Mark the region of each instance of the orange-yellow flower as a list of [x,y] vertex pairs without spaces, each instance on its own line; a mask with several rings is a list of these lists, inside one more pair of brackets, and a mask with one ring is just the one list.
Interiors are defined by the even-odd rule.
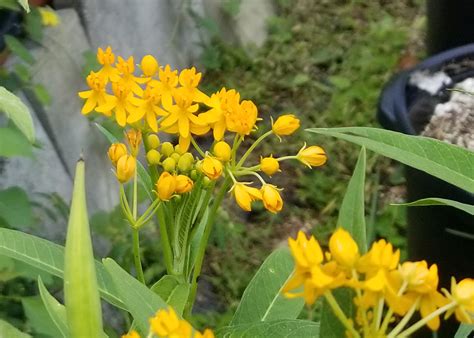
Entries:
[[196,73],[195,67],[188,69],[183,69],[179,75],[179,82],[182,87],[186,92],[186,95],[192,97],[192,101],[197,102],[203,102],[208,101],[209,97],[197,88],[199,84],[202,74],[200,73]]
[[254,201],[263,199],[260,190],[256,189],[257,188],[250,187],[243,183],[238,182],[234,184],[231,190],[235,198],[237,203],[243,210],[247,211],[251,211],[251,203]]
[[162,102],[163,106],[168,106],[172,105],[173,93],[178,84],[178,75],[176,70],[171,70],[171,68],[168,64],[164,69],[160,67],[158,71],[159,77],[159,81],[155,80],[150,81],[150,85],[157,88],[161,94],[162,98]]
[[280,195],[280,194],[275,186],[268,184],[266,184],[261,187],[262,199],[263,203],[266,209],[271,212],[274,213],[280,212],[283,206],[283,201]]
[[102,66],[99,72],[105,79],[107,82],[108,80],[117,81],[118,79],[118,71],[113,65],[115,61],[115,57],[110,46],[108,46],[105,50],[105,52],[102,48],[98,48],[97,56],[97,60]]
[[326,163],[327,159],[326,153],[325,153],[324,149],[318,146],[314,146],[306,147],[306,143],[300,150],[297,155],[297,159],[301,162],[309,167],[320,166]]
[[274,174],[278,171],[279,171],[279,163],[276,159],[271,156],[269,157],[261,158],[260,163],[260,170],[269,176],[271,176]]
[[140,96],[143,94],[143,90],[138,83],[143,83],[147,80],[145,79],[134,76],[135,67],[133,55],[126,60],[119,56],[118,61],[116,67],[118,71],[121,76],[121,80],[124,82],[126,86],[130,88],[133,93]]
[[136,158],[130,155],[125,155],[121,157],[120,157],[118,161],[117,160],[116,171],[116,176],[119,182],[121,183],[125,183],[132,178],[135,173],[136,167]]
[[192,190],[193,186],[193,182],[188,176],[184,175],[177,175],[176,178],[176,185],[175,192],[179,194],[183,194],[188,192]]
[[204,174],[209,178],[212,180],[216,180],[217,179],[221,176],[223,171],[223,167],[222,162],[221,163],[218,159],[208,156],[206,156],[203,160],[201,164],[201,169]]
[[143,74],[147,77],[151,77],[155,75],[158,70],[159,66],[159,65],[156,59],[151,55],[146,55],[142,58],[141,63],[141,67]]
[[162,173],[157,181],[156,186],[156,190],[159,198],[163,201],[167,201],[172,197],[176,190],[176,184],[177,186],[176,177],[165,171],[165,172]]
[[161,101],[161,94],[158,89],[148,84],[143,92],[142,90],[142,98],[132,97],[131,102],[138,107],[132,111],[131,111],[127,119],[127,123],[134,123],[140,120],[145,117],[147,123],[150,128],[153,132],[158,132],[157,116],[163,116],[168,114],[160,108],[159,105]]
[[127,154],[127,149],[124,143],[113,143],[109,148],[108,152],[108,156],[115,167],[119,159],[123,156]]
[[211,109],[200,115],[211,127],[213,130],[213,135],[216,140],[221,140],[224,136],[227,127],[226,120],[226,116],[232,114],[235,109],[240,109],[240,94],[233,89],[228,91],[223,87],[219,92],[212,94],[210,98],[204,103],[212,108]]
[[[106,103],[106,93],[105,88],[106,84],[106,80],[101,74],[91,71],[86,79],[87,83],[91,90],[83,91],[78,93],[79,97],[86,99],[86,101],[81,111],[82,114],[87,115],[97,107]],[[109,111],[103,113],[107,116],[111,116],[111,112]]]
[[126,124],[128,115],[135,113],[138,108],[132,104],[133,99],[133,95],[129,87],[124,83],[124,82],[121,81],[112,83],[112,90],[114,95],[106,95],[106,103],[97,107],[96,111],[103,113],[114,112],[117,123],[123,128]]
[[288,115],[283,115],[278,118],[272,125],[272,127],[273,133],[279,136],[284,136],[293,134],[300,126],[300,120],[296,118],[296,116],[292,114],[286,114]]
[[248,135],[254,130],[255,124],[257,120],[258,114],[257,108],[253,102],[249,100],[243,100],[240,105],[235,104],[229,108],[233,109],[225,115],[227,128],[229,131],[234,132],[242,136]]
[[168,310],[162,309],[157,311],[154,317],[150,318],[150,324],[151,332],[161,337],[171,337],[176,338],[181,337],[183,338],[192,336],[192,328],[190,324],[185,320],[179,318],[174,310],[170,307]]
[[215,144],[213,148],[213,153],[216,157],[218,159],[223,162],[227,162],[230,160],[231,156],[231,147],[224,141],[220,141]]
[[454,309],[455,316],[458,321],[464,323],[474,324],[474,279],[466,278],[457,283],[453,276],[451,286],[451,292],[450,299],[456,302],[456,306]]
[[342,266],[348,268],[353,268],[355,265],[359,257],[359,250],[357,244],[348,232],[342,228],[338,228],[331,237],[329,241],[329,247],[332,259]]
[[142,134],[140,130],[133,129],[129,129],[125,134],[129,145],[131,150],[132,155],[136,157],[139,151],[139,149],[142,139]]

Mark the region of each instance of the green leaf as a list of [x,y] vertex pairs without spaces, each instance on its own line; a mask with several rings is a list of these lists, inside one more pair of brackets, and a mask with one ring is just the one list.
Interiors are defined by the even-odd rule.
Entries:
[[[345,337],[346,330],[344,327],[334,314],[326,300],[324,300],[321,312],[321,321],[320,319],[321,327],[320,329],[321,333],[321,337]],[[348,318],[354,318],[354,314],[355,312],[353,300],[354,294],[352,290],[347,288],[341,288],[332,291],[333,294],[337,302]]]
[[9,157],[18,156],[29,157],[33,157],[32,145],[28,141],[22,133],[15,128],[5,127],[0,129],[0,156]]
[[23,44],[18,39],[13,36],[9,35],[4,35],[5,42],[10,51],[24,61],[30,64],[34,64],[35,60],[33,56]]
[[[58,277],[63,278],[64,264],[64,247],[41,238],[18,231],[4,228],[0,228],[0,254],[21,261]],[[95,266],[98,280],[99,290],[104,298],[110,303],[122,309],[126,309],[118,292],[115,288],[109,275],[102,264],[96,261]]]
[[43,30],[42,19],[41,14],[37,7],[33,7],[29,15],[26,15],[25,18],[24,27],[28,37],[36,42],[41,43],[43,35]]
[[31,12],[30,11],[30,8],[28,2],[28,0],[17,0],[18,2],[27,13]]
[[284,286],[291,276],[294,268],[294,262],[288,248],[280,248],[273,252],[264,262],[248,285],[243,295],[240,303],[231,322],[232,326],[240,324],[246,324],[256,322],[262,322],[286,319],[296,319],[300,313],[304,305],[304,300],[300,298],[289,299],[283,296],[281,292]]
[[6,221],[9,226],[16,228],[23,228],[32,226],[33,222],[33,215],[32,210],[28,196],[24,190],[18,187],[13,187],[0,191],[0,218]]
[[[294,337],[319,337],[319,323],[305,320],[276,320],[278,321],[259,322],[223,327],[216,332],[216,337],[239,338],[268,337],[276,338],[283,337],[287,338]],[[328,337],[320,336],[326,338]]]
[[345,128],[317,128],[307,129],[307,131],[324,135],[336,137],[365,147],[375,152],[394,159],[407,165],[426,172],[447,182],[466,190],[471,193],[474,192],[474,170],[472,170],[474,162],[474,152],[468,150],[460,147],[437,140],[425,137],[407,135],[400,133],[376,128],[360,127],[347,127]]
[[[41,298],[45,308],[50,317],[60,334],[64,337],[69,337],[69,330],[67,324],[67,319],[66,308],[55,299],[48,291],[42,282],[41,278],[38,278],[38,285]],[[57,335],[52,336],[58,336]]]
[[40,296],[35,296],[33,297],[25,297],[21,300],[26,317],[27,317],[29,326],[32,328],[35,335],[45,335],[51,337],[61,337],[61,333],[56,327],[56,326],[50,317],[44,305]]
[[102,261],[105,267],[125,304],[127,311],[129,311],[133,317],[141,334],[146,335],[149,329],[149,318],[153,316],[159,309],[164,309],[168,307],[166,303],[162,298],[124,270],[111,258],[107,258]]
[[455,338],[468,338],[473,331],[474,333],[474,324],[460,324],[460,325],[454,337]]
[[396,206],[450,206],[459,209],[468,213],[474,216],[474,205],[470,205],[452,200],[440,198],[425,198],[410,203],[390,204]]
[[[6,115],[18,128],[27,138],[33,144],[35,140],[35,132],[32,118],[29,111],[28,107],[15,95],[3,87],[0,86],[0,111],[3,111]],[[0,146],[2,143],[0,141]]]
[[0,338],[31,338],[31,336],[18,330],[18,329],[7,322],[1,319],[0,320]]
[[44,107],[50,105],[52,100],[50,95],[46,88],[41,84],[37,84],[33,86],[33,91],[36,97]]
[[67,232],[64,261],[64,292],[68,326],[70,332],[72,337],[97,337],[101,336],[103,331],[101,306],[96,274],[95,264],[86,203],[85,182],[85,164],[83,159],[77,161],[73,190],[70,213]]
[[180,315],[182,315],[185,306],[189,295],[190,289],[190,283],[180,283],[176,276],[169,275],[165,275],[157,282],[150,289],[157,294]]

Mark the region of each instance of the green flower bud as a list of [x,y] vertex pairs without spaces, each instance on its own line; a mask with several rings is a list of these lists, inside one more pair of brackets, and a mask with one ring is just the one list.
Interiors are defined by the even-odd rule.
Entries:
[[203,178],[203,185],[205,188],[209,187],[210,183],[211,185],[212,180],[206,176],[204,177]]
[[164,156],[168,157],[174,152],[174,148],[172,144],[169,142],[163,142],[161,146],[161,152]]
[[160,143],[159,137],[155,134],[151,134],[147,136],[147,144],[150,149],[155,149],[159,147]]
[[185,172],[189,171],[192,168],[194,161],[193,155],[191,153],[187,152],[188,153],[185,153],[179,158],[177,166],[180,171]]
[[176,145],[174,148],[174,151],[180,155],[184,154],[186,152],[182,150],[181,150],[180,146],[178,145],[180,144]]
[[148,151],[146,155],[148,163],[151,165],[154,165],[159,164],[160,158],[161,158],[161,154],[156,150],[154,149],[152,149]]
[[173,153],[169,156],[169,157],[173,159],[177,162],[178,162],[181,156],[181,155],[175,152]]
[[176,166],[176,162],[173,158],[169,157],[162,162],[162,166],[164,170],[168,172],[172,172],[175,171]]
[[194,181],[196,181],[198,177],[198,173],[196,169],[193,169],[190,173],[190,178]]

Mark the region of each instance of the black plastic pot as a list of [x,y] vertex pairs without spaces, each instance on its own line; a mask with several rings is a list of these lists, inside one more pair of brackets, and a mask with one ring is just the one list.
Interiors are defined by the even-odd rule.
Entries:
[[[458,279],[474,276],[474,218],[466,213],[447,206],[432,206],[430,207],[407,207],[408,233],[408,248],[410,260],[427,260],[430,264],[434,263],[438,264],[441,286],[449,288],[451,275]],[[409,85],[409,77],[414,71],[423,70],[437,71],[443,68],[449,69],[449,65],[461,63],[465,60],[474,59],[474,44],[470,44],[435,55],[424,61],[412,69],[399,74],[388,83],[381,94],[378,110],[378,121],[387,129],[414,135],[421,131],[415,117],[409,115],[413,107],[427,98],[427,93]],[[450,199],[469,204],[474,204],[474,195],[425,173],[410,167],[406,167],[407,198],[409,202],[424,198],[435,197]],[[468,77],[474,76],[474,68],[453,67],[452,77],[454,83],[459,82]],[[455,328],[448,325],[438,337],[454,337],[453,331]],[[450,95],[442,88],[436,99],[441,102]],[[426,122],[430,119],[427,115]]]
[[13,36],[19,35],[22,31],[21,23],[22,19],[22,14],[20,11],[0,10],[0,52],[5,48],[4,35],[15,35]]

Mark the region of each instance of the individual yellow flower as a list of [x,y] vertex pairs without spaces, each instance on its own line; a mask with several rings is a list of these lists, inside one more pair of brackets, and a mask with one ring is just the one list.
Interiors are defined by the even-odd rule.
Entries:
[[288,115],[283,115],[279,117],[278,118],[272,125],[272,132],[278,136],[285,136],[293,134],[300,126],[300,121],[295,115],[291,114],[286,114]]
[[136,158],[130,155],[124,155],[117,161],[116,170],[116,176],[120,183],[125,183],[132,178],[135,173],[136,167]]
[[261,189],[262,196],[262,200],[264,205],[267,210],[273,213],[278,213],[276,212],[282,211],[281,210],[283,206],[283,201],[280,195],[280,194],[275,186],[268,184],[264,184]]
[[200,73],[196,73],[195,67],[193,67],[189,69],[183,69],[179,75],[179,82],[182,87],[186,92],[186,96],[187,95],[192,98],[192,102],[206,102],[210,98],[197,88],[199,84],[202,74]]
[[348,232],[342,228],[338,228],[333,234],[330,238],[329,243],[329,247],[332,259],[334,259],[337,263],[346,268],[353,268],[359,258],[359,250],[357,244]]
[[196,331],[193,337],[194,338],[214,338],[215,336],[212,330],[208,329],[205,329],[203,333],[197,332]]
[[260,163],[260,170],[269,176],[273,176],[272,175],[279,171],[279,163],[276,159],[271,156],[269,157],[261,158]]
[[148,84],[145,89],[142,93],[142,97],[141,99],[134,97],[130,100],[138,107],[130,113],[127,119],[127,123],[134,123],[140,120],[144,117],[148,125],[153,132],[157,132],[158,130],[157,116],[163,116],[168,114],[160,108],[159,105],[161,101],[161,94],[158,89]]
[[134,76],[135,67],[133,55],[126,60],[119,56],[118,57],[118,61],[116,67],[120,75],[122,80],[125,84],[125,85],[131,89],[131,91],[137,95],[142,96],[143,94],[143,90],[138,83],[142,83],[146,82],[146,79],[140,78]]
[[159,65],[156,59],[151,55],[146,55],[142,58],[141,63],[141,67],[143,74],[147,77],[151,77],[155,75],[158,70],[159,66]]
[[161,94],[162,98],[162,102],[163,106],[168,106],[172,105],[173,93],[178,84],[178,75],[176,70],[171,70],[171,68],[168,64],[164,69],[160,67],[158,71],[159,77],[159,81],[155,80],[150,81],[150,85],[157,88]]
[[[451,295],[447,294],[448,298],[456,302],[456,306],[454,309],[455,316],[458,321],[463,323],[474,324],[474,279],[466,278],[457,283],[453,276],[451,283]],[[447,313],[447,317],[451,314],[453,310],[452,310]]]
[[216,157],[218,159],[223,162],[228,162],[231,158],[231,152],[232,152],[231,148],[228,143],[224,141],[220,141],[215,144],[213,148],[213,153]]
[[126,334],[121,336],[121,338],[140,338],[140,336],[137,331],[133,330],[132,330]]
[[112,83],[112,90],[115,95],[106,95],[106,103],[97,107],[96,111],[103,113],[114,111],[116,120],[119,126],[124,127],[126,124],[128,115],[134,113],[138,108],[131,103],[133,99],[133,95],[131,91],[124,82],[121,81]]
[[[87,99],[81,111],[82,114],[87,115],[97,107],[106,103],[106,90],[105,92],[106,80],[101,74],[91,71],[86,79],[87,83],[92,90],[82,91],[77,94],[83,99]],[[110,116],[112,112],[104,112],[105,116]]]
[[259,189],[247,186],[245,183],[238,182],[234,184],[231,190],[235,198],[238,205],[244,210],[250,212],[251,210],[251,202],[262,199],[262,195]]
[[127,154],[127,149],[124,143],[113,143],[109,148],[108,152],[108,156],[115,167],[119,159],[123,156]]
[[49,26],[53,27],[57,26],[60,22],[59,16],[56,13],[56,12],[49,7],[38,7],[39,12],[41,16],[41,20],[43,25],[45,26]]
[[223,167],[222,162],[215,158],[210,156],[206,156],[202,161],[201,165],[201,169],[202,171],[209,179],[214,180],[218,179],[222,174],[223,170]]
[[212,108],[211,109],[200,115],[211,127],[213,130],[213,135],[216,141],[222,140],[223,137],[227,128],[226,120],[226,116],[232,113],[234,109],[240,109],[240,94],[233,89],[228,91],[223,87],[219,92],[212,94],[210,98],[204,103]]
[[257,120],[258,114],[257,108],[253,102],[249,100],[243,100],[240,105],[234,104],[231,111],[227,112],[225,116],[226,120],[227,129],[232,132],[234,132],[242,136],[248,135],[254,130],[255,124]]
[[132,155],[136,157],[139,151],[139,149],[142,139],[142,134],[140,130],[133,129],[129,129],[125,134],[127,140],[131,150]]
[[179,134],[179,145],[182,151],[186,151],[188,150],[191,138],[191,134],[202,135],[209,131],[209,126],[200,118],[196,114],[199,108],[198,104],[192,104],[192,97],[187,96],[185,92],[177,90],[181,95],[175,95],[176,105],[168,105],[163,100],[163,108],[169,113],[162,122],[160,127],[164,132],[174,134]]
[[325,153],[324,149],[318,146],[311,146],[307,148],[305,144],[300,150],[297,155],[297,159],[301,162],[309,167],[320,166],[326,163],[327,159],[326,153]]
[[118,70],[114,67],[115,57],[110,46],[108,46],[105,50],[105,52],[102,48],[98,48],[97,56],[97,60],[103,67],[98,71],[107,81],[109,80],[114,81],[118,81],[119,77],[118,76]]
[[193,182],[188,176],[184,175],[177,175],[176,178],[176,185],[175,192],[179,194],[183,194],[188,192],[192,190],[193,186]]
[[156,186],[156,190],[159,198],[163,201],[167,201],[172,197],[175,192],[177,183],[176,181],[176,177],[165,171],[165,172],[162,173],[157,181]]
[[179,318],[174,310],[170,307],[168,310],[162,309],[157,311],[154,317],[150,318],[150,324],[151,332],[161,337],[184,338],[192,337],[192,326],[185,320]]

